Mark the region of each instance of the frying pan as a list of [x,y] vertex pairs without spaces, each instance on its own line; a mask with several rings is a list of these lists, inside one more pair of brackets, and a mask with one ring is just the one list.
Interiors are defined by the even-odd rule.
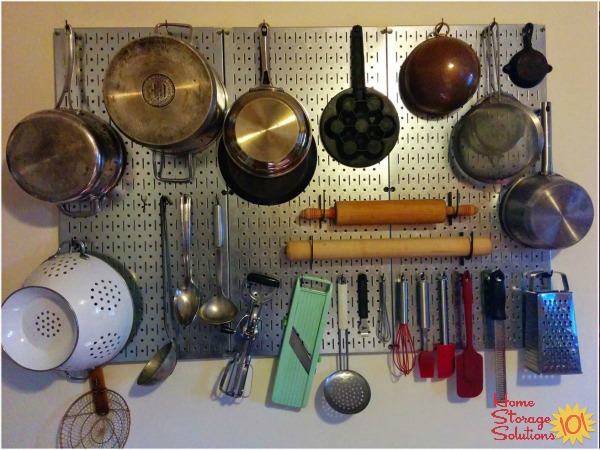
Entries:
[[549,65],[544,54],[532,48],[532,38],[534,26],[532,23],[527,23],[523,29],[523,48],[512,57],[508,64],[503,67],[503,72],[509,75],[512,82],[517,86],[523,88],[531,88],[536,86],[545,78],[546,74],[552,71],[552,66]]
[[356,25],[352,28],[350,35],[351,69],[351,87],[339,93],[329,101],[324,110],[321,118],[320,131],[321,140],[326,150],[334,159],[343,164],[352,167],[368,167],[381,161],[391,152],[397,141],[399,133],[399,119],[396,109],[387,97],[374,89],[365,87],[365,73],[362,26]]
[[487,96],[479,100],[456,125],[452,132],[450,143],[451,161],[459,173],[479,182],[507,184],[524,174],[532,168],[542,151],[544,136],[541,124],[536,114],[516,99],[500,90],[500,61],[498,24],[494,21],[482,32],[482,41],[485,53],[487,83],[489,92]]
[[310,120],[306,111],[295,97],[272,85],[269,60],[270,46],[270,26],[264,22],[259,26],[261,71],[260,75],[260,85],[239,97],[231,107],[225,118],[222,139],[229,157],[239,168],[250,174],[269,178],[286,175],[302,164],[309,152],[312,140]]
[[558,249],[568,247],[580,241],[587,233],[592,225],[594,213],[591,198],[581,186],[552,172],[551,145],[551,113],[550,102],[542,102],[542,119],[545,136],[544,150],[542,154],[542,165],[540,173],[528,176],[513,183],[502,197],[499,210],[501,226],[508,236],[515,241],[527,247],[541,249]]

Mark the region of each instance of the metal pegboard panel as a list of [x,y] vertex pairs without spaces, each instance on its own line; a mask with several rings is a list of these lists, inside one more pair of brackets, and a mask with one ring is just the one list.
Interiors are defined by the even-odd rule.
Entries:
[[[380,272],[386,272],[389,279],[389,260],[315,262],[311,268],[308,262],[289,263],[284,253],[286,242],[291,239],[334,239],[345,238],[364,239],[389,237],[389,227],[372,227],[338,228],[300,220],[299,215],[304,208],[317,206],[319,199],[330,207],[335,200],[388,199],[388,169],[387,160],[368,168],[360,169],[349,168],[332,159],[322,147],[319,138],[319,119],[323,110],[331,98],[350,87],[350,28],[271,28],[271,64],[272,82],[297,98],[309,112],[313,134],[318,147],[318,164],[314,177],[304,192],[291,201],[277,206],[261,207],[248,203],[235,195],[231,196],[229,205],[232,293],[233,297],[242,297],[244,276],[251,271],[265,272],[281,279],[282,286],[272,302],[264,306],[262,314],[263,324],[255,344],[256,355],[278,355],[283,332],[283,321],[292,299],[292,291],[296,277],[307,274],[334,281],[337,274],[344,273],[349,280],[350,348],[356,352],[383,351],[387,348],[375,338],[376,287],[370,286],[370,318],[372,333],[368,338],[358,337],[358,307],[356,301],[356,274],[363,272],[369,275],[372,284]],[[226,84],[229,96],[233,100],[259,83],[259,45],[257,27],[232,29],[225,34]],[[387,88],[386,61],[386,36],[377,28],[363,28],[365,56],[366,84],[385,94]],[[327,353],[337,352],[336,296],[334,294],[325,331],[322,352]]]
[[[388,95],[399,111],[401,123],[399,145],[389,158],[391,197],[399,199],[445,198],[450,192],[455,205],[459,194],[461,204],[472,204],[480,208],[477,216],[454,219],[453,224],[442,224],[414,227],[392,226],[392,237],[436,237],[456,236],[460,233],[489,236],[493,243],[493,252],[490,256],[474,258],[463,265],[455,258],[402,259],[393,261],[394,277],[405,274],[409,280],[411,288],[410,311],[411,329],[417,348],[422,344],[417,325],[416,282],[419,273],[424,272],[432,287],[430,291],[431,321],[430,341],[439,342],[440,336],[437,279],[444,270],[451,280],[449,305],[450,315],[450,341],[464,344],[464,325],[459,274],[468,269],[473,275],[474,344],[476,348],[493,347],[493,341],[489,336],[483,309],[481,273],[486,270],[502,269],[506,277],[507,299],[506,348],[523,347],[523,317],[520,282],[522,272],[537,269],[549,269],[551,264],[550,252],[523,248],[511,240],[502,232],[498,218],[499,185],[484,185],[456,175],[453,169],[449,147],[449,139],[454,125],[480,99],[488,93],[483,41],[480,36],[486,25],[451,26],[450,35],[466,42],[476,51],[482,63],[482,74],[478,91],[467,104],[451,114],[440,118],[411,113],[402,103],[399,91],[399,71],[405,59],[417,45],[433,35],[433,27],[392,27],[388,29]],[[546,80],[533,89],[522,89],[513,85],[507,75],[500,73],[500,90],[512,95],[534,111],[540,108],[540,102],[546,100]],[[516,52],[522,48],[522,25],[500,25],[500,67],[504,66]],[[533,46],[543,51],[545,47],[545,27],[536,26],[532,40]]]
[[[137,332],[114,361],[118,362],[145,361],[167,342],[163,321],[163,288],[159,212],[159,199],[166,194],[174,204],[167,209],[172,278],[170,284],[172,290],[183,281],[183,269],[179,204],[180,196],[184,193],[190,194],[193,201],[192,263],[195,279],[205,301],[216,292],[215,251],[212,242],[212,207],[218,195],[224,208],[227,202],[226,187],[216,164],[216,144],[195,156],[195,180],[188,184],[160,182],[154,178],[152,166],[152,152],[124,137],[127,153],[127,166],[121,182],[104,201],[104,208],[98,215],[84,219],[73,219],[61,214],[59,229],[61,241],[76,237],[87,242],[92,250],[113,258],[121,264],[123,271],[136,281],[140,288],[142,305],[142,320]],[[102,88],[105,71],[113,56],[124,46],[135,39],[153,34],[155,28],[114,29],[110,28],[88,29],[75,29],[77,46],[76,77],[72,91],[74,107],[92,112],[106,121],[110,120],[103,103]],[[182,350],[179,358],[220,357],[230,349],[230,335],[215,332],[214,328],[197,320],[191,326],[181,332],[179,344]],[[219,76],[223,78],[223,52],[221,31],[216,29],[194,28],[192,44],[209,62]],[[62,29],[55,31],[56,88],[58,93],[62,88],[64,73],[64,50]],[[181,178],[187,174],[186,158],[169,158],[165,160],[164,176]],[[186,31],[175,35],[187,40]],[[72,205],[75,210],[80,206]]]
[[[277,356],[296,277],[306,273],[333,281],[341,272],[349,279],[350,351],[357,353],[384,352],[389,348],[375,338],[379,275],[385,273],[388,285],[386,303],[391,312],[393,281],[401,272],[408,275],[411,285],[411,328],[419,346],[414,303],[415,279],[420,272],[427,272],[431,285],[432,339],[437,341],[438,327],[435,278],[442,269],[452,276],[451,315],[451,337],[460,343],[461,316],[455,272],[468,268],[474,274],[477,348],[483,348],[484,334],[479,292],[479,271],[499,267],[505,271],[512,301],[508,301],[512,320],[507,324],[508,348],[522,346],[520,299],[520,271],[550,267],[550,252],[528,251],[507,240],[499,228],[496,209],[498,194],[493,187],[472,185],[455,177],[449,165],[447,143],[452,126],[470,105],[443,119],[412,116],[403,106],[398,96],[397,77],[403,58],[432,30],[427,27],[363,28],[365,40],[366,84],[390,96],[400,115],[401,131],[398,144],[388,158],[373,166],[356,170],[334,161],[322,147],[319,138],[319,118],[329,99],[350,86],[349,53],[349,28],[272,28],[271,63],[273,83],[296,97],[308,111],[318,149],[318,164],[314,177],[304,192],[290,202],[276,206],[256,206],[228,192],[218,169],[215,145],[195,157],[196,177],[194,184],[166,184],[153,179],[150,150],[126,140],[128,161],[123,180],[105,201],[105,210],[91,219],[71,219],[62,215],[59,232],[61,239],[79,238],[88,242],[93,250],[115,257],[138,281],[143,299],[143,319],[137,333],[115,361],[145,361],[167,341],[162,324],[162,275],[158,202],[163,193],[177,204],[181,193],[191,194],[194,201],[193,266],[205,300],[215,293],[215,251],[212,247],[212,205],[219,194],[227,219],[226,247],[229,251],[230,282],[224,285],[241,309],[238,321],[250,303],[243,289],[244,277],[253,270],[277,276],[283,283],[273,301],[263,308],[261,329],[255,342],[255,355]],[[472,231],[492,236],[496,248],[492,257],[476,259],[460,267],[458,260],[445,258],[392,260],[386,259],[289,262],[283,252],[289,239],[367,239],[456,235]],[[336,200],[359,200],[409,198],[442,198],[458,189],[463,203],[474,203],[481,209],[477,217],[455,220],[452,226],[442,224],[413,227],[366,226],[344,227],[298,219],[302,209],[320,204],[330,208]],[[195,29],[193,45],[209,60],[217,72],[224,77],[230,103],[258,83],[258,44],[257,27],[226,30]],[[74,91],[75,105],[109,120],[102,101],[103,74],[112,56],[129,41],[155,32],[152,28],[118,29],[75,29],[78,38],[77,81]],[[198,321],[182,333],[182,358],[222,357],[232,346],[231,336]],[[177,206],[168,208],[172,288],[182,281],[181,236]],[[359,273],[368,274],[371,336],[359,336],[356,282]],[[521,47],[520,26],[500,27],[503,62]],[[334,294],[323,341],[322,353],[337,353],[336,298]],[[545,82],[534,90],[517,90],[503,79],[503,88],[534,108],[545,96]],[[452,32],[478,49],[478,34],[484,26],[457,26]],[[62,40],[58,29],[55,42],[57,91],[61,89],[64,72]],[[182,176],[186,173],[185,161],[167,160],[167,176]],[[533,46],[544,50],[544,35],[537,26]]]

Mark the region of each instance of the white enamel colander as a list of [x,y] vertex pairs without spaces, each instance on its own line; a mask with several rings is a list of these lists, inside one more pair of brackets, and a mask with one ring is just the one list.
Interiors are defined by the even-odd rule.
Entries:
[[[24,368],[36,371],[45,371],[55,369],[69,372],[89,370],[107,363],[120,352],[125,345],[133,327],[134,307],[131,294],[123,277],[113,268],[101,259],[86,253],[84,242],[74,241],[62,243],[57,253],[45,261],[26,278],[22,288],[11,294],[2,305],[2,347],[10,358]],[[61,250],[68,243],[70,252],[64,254]]]

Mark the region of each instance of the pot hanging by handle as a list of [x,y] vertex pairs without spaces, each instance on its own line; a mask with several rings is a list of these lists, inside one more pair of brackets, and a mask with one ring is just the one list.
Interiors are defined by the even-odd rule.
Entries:
[[310,120],[308,114],[300,102],[293,96],[272,84],[270,65],[270,44],[271,34],[269,24],[262,22],[258,28],[260,59],[260,84],[238,98],[230,108],[225,119],[222,140],[230,160],[242,170],[250,175],[268,178],[285,176],[300,166],[306,160],[313,140]]
[[366,87],[365,80],[365,65],[363,35],[363,28],[359,25],[354,25],[350,32],[350,69],[351,87],[339,93],[329,101],[324,110],[320,122],[320,136],[324,147],[331,157],[342,164],[352,167],[367,167],[378,163],[388,156],[397,143],[400,127],[398,114],[394,106],[388,97],[374,89]]
[[548,64],[546,57],[539,51],[532,48],[532,41],[534,26],[532,23],[527,23],[523,29],[523,49],[516,53],[511,59],[508,64],[503,67],[503,72],[509,75],[512,82],[519,87],[528,89],[536,86],[543,81],[547,73],[552,72],[552,66]]
[[[227,95],[223,84],[210,64],[193,46],[193,27],[187,24],[163,22],[156,25],[154,35],[133,40],[120,49],[110,62],[105,75],[103,85],[103,96],[107,112],[119,130],[133,141],[150,149],[153,154],[153,167],[155,178],[164,182],[192,182],[194,175],[194,154],[204,151],[220,136],[227,104]],[[166,176],[165,160],[167,156],[187,158],[187,176],[179,178]],[[184,28],[187,32],[187,41],[168,35],[158,34],[162,27],[167,28]]]
[[579,185],[553,172],[552,157],[551,124],[551,102],[542,102],[542,121],[544,126],[545,142],[540,173],[528,176],[513,183],[503,195],[499,207],[500,223],[505,233],[513,240],[527,247],[541,249],[559,249],[571,246],[580,241],[589,231],[593,222],[594,214],[593,203],[588,193]]
[[501,185],[507,184],[529,171],[537,161],[543,147],[544,137],[540,121],[535,113],[513,97],[500,90],[500,57],[499,26],[493,21],[481,34],[482,43],[485,50],[485,61],[488,95],[480,100],[461,118],[452,131],[450,142],[451,161],[460,174],[482,183],[497,183]]
[[[118,133],[112,129],[110,125],[93,114],[85,111],[73,109],[70,91],[75,64],[75,33],[68,22],[65,26],[66,62],[64,83],[58,100],[54,109],[36,112],[21,120],[11,133],[8,140],[6,154],[8,168],[15,181],[28,194],[43,201],[59,205],[61,212],[72,217],[86,217],[97,214],[101,208],[101,199],[116,186],[124,173],[125,157],[124,145]],[[90,209],[77,211],[67,208],[68,203],[90,201]],[[67,108],[60,108],[66,96]]]
[[[450,27],[443,20],[435,26],[433,37],[421,43],[412,50],[402,65],[399,78],[399,87],[402,100],[408,109],[417,112],[434,115],[446,115],[463,106],[476,92],[480,77],[480,63],[477,55],[470,45],[463,41],[449,35]],[[441,32],[445,27],[446,33]]]

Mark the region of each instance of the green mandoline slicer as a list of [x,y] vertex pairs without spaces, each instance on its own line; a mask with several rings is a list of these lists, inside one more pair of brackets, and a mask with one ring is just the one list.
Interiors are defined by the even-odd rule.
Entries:
[[323,333],[328,314],[332,293],[332,285],[330,281],[308,276],[302,276],[297,279],[293,294],[292,301],[277,366],[271,399],[273,403],[294,407],[301,408],[307,405],[319,357]]

